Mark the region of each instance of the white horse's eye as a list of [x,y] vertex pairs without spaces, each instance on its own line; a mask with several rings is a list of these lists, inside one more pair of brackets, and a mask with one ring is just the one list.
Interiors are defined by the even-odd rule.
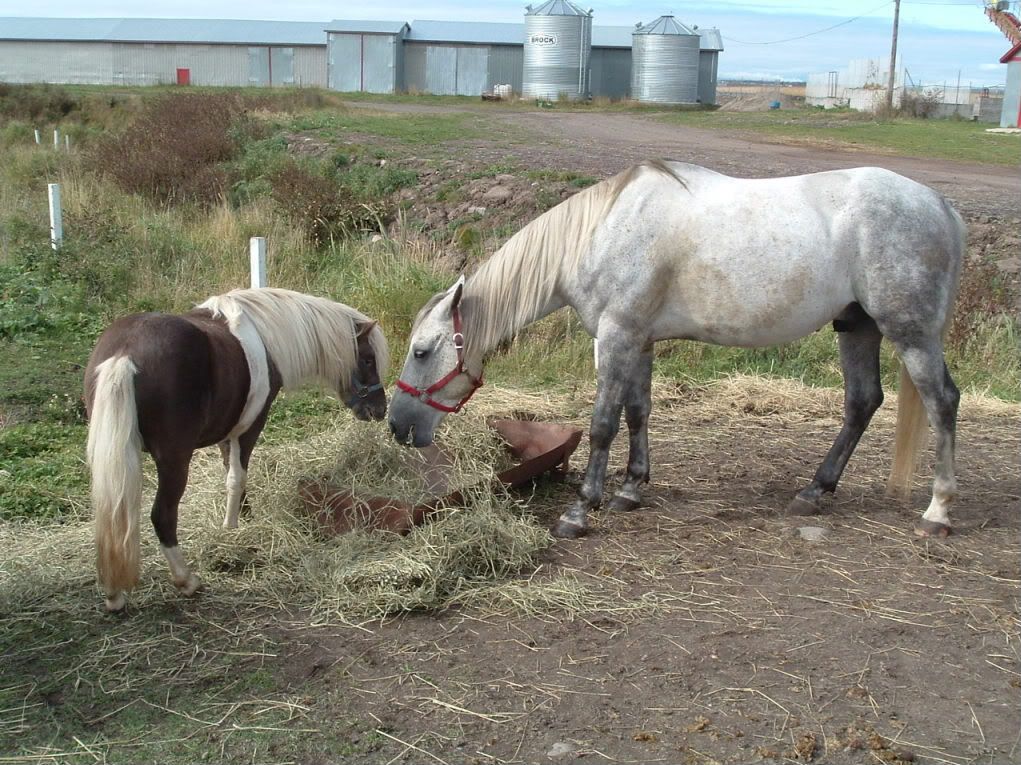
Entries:
[[416,349],[413,353],[415,359],[421,359],[425,358],[428,354],[428,350]]

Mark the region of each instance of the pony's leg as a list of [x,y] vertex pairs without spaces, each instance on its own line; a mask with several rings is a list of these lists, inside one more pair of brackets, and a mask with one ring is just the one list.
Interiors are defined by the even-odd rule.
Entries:
[[236,529],[242,508],[247,504],[246,488],[248,468],[252,452],[265,423],[269,408],[269,401],[266,407],[250,428],[236,439],[229,440],[226,447],[221,443],[221,451],[224,455],[227,472],[226,482],[227,490],[227,507],[223,527],[227,529]]
[[174,583],[184,595],[193,595],[202,584],[197,576],[190,571],[178,546],[177,532],[178,508],[187,484],[191,451],[180,454],[162,455],[154,455],[158,477],[158,487],[152,510],[151,518],[163,553],[168,563]]
[[226,481],[227,497],[227,505],[222,528],[229,529],[236,529],[247,482],[247,473],[246,466],[242,466],[241,459],[241,447],[237,438],[233,438],[228,441],[226,465],[227,469]]
[[624,407],[625,418],[629,431],[629,452],[627,474],[624,482],[609,504],[610,510],[629,511],[641,505],[640,488],[650,480],[650,466],[648,436],[648,420],[651,410],[651,382],[653,358],[653,349],[650,345],[641,355],[632,383],[626,395]]
[[960,394],[944,362],[941,343],[937,340],[926,345],[898,346],[901,358],[922,400],[930,423],[936,435],[936,456],[932,498],[929,506],[915,526],[915,533],[920,536],[947,536],[951,530],[949,509],[957,491],[955,472],[955,440],[957,413]]
[[640,364],[642,341],[624,340],[623,333],[616,329],[617,336],[599,332],[600,361],[596,398],[590,429],[590,455],[584,478],[575,501],[560,517],[551,530],[554,536],[562,538],[577,538],[587,533],[587,512],[600,504],[605,478],[610,446],[618,431],[625,398],[636,369]]
[[838,342],[845,385],[844,412],[842,428],[810,484],[799,492],[788,506],[787,512],[794,515],[811,515],[819,512],[822,494],[834,492],[847,463],[872,417],[884,400],[881,386],[879,353],[882,336],[876,324],[870,317],[863,315],[856,322],[853,330],[838,332]]

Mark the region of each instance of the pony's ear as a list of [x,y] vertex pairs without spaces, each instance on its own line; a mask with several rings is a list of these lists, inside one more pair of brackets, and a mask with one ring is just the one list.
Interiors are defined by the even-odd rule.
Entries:
[[360,339],[368,335],[377,325],[377,321],[373,320],[369,320],[365,321],[356,321],[355,328],[356,326],[356,337]]
[[450,308],[452,312],[459,305],[462,295],[465,282],[465,278],[463,273],[452,288],[452,295],[450,303]]

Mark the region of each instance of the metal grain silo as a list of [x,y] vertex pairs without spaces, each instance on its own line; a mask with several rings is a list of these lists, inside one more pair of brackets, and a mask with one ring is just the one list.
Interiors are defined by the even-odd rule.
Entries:
[[632,98],[642,102],[651,102],[671,104],[694,103],[698,100],[698,90],[700,39],[699,34],[675,20],[674,16],[663,16],[646,25],[638,25],[632,35]]
[[554,99],[563,95],[574,101],[589,97],[592,12],[582,10],[568,0],[549,0],[536,8],[526,7],[522,91],[524,97]]

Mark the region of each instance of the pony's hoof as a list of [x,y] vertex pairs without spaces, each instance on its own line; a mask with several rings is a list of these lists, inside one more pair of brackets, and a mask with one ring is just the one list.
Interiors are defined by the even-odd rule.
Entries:
[[818,500],[814,501],[805,499],[798,495],[787,505],[786,512],[788,515],[799,516],[811,516],[819,514],[821,508]]
[[551,532],[554,537],[562,539],[576,539],[585,536],[588,531],[587,527],[561,519],[551,528]]
[[914,532],[917,536],[925,538],[947,538],[951,533],[951,527],[945,524],[939,522],[928,520],[923,518],[914,526]]
[[126,594],[122,592],[113,597],[105,599],[105,606],[107,611],[111,613],[116,613],[121,611],[126,607],[127,601]]
[[176,585],[180,593],[185,596],[191,596],[198,592],[201,588],[202,584],[201,580],[194,574],[189,574],[188,578],[182,583],[175,582]]
[[629,512],[638,508],[641,504],[640,500],[635,499],[619,494],[613,496],[608,505],[608,509],[612,511]]

